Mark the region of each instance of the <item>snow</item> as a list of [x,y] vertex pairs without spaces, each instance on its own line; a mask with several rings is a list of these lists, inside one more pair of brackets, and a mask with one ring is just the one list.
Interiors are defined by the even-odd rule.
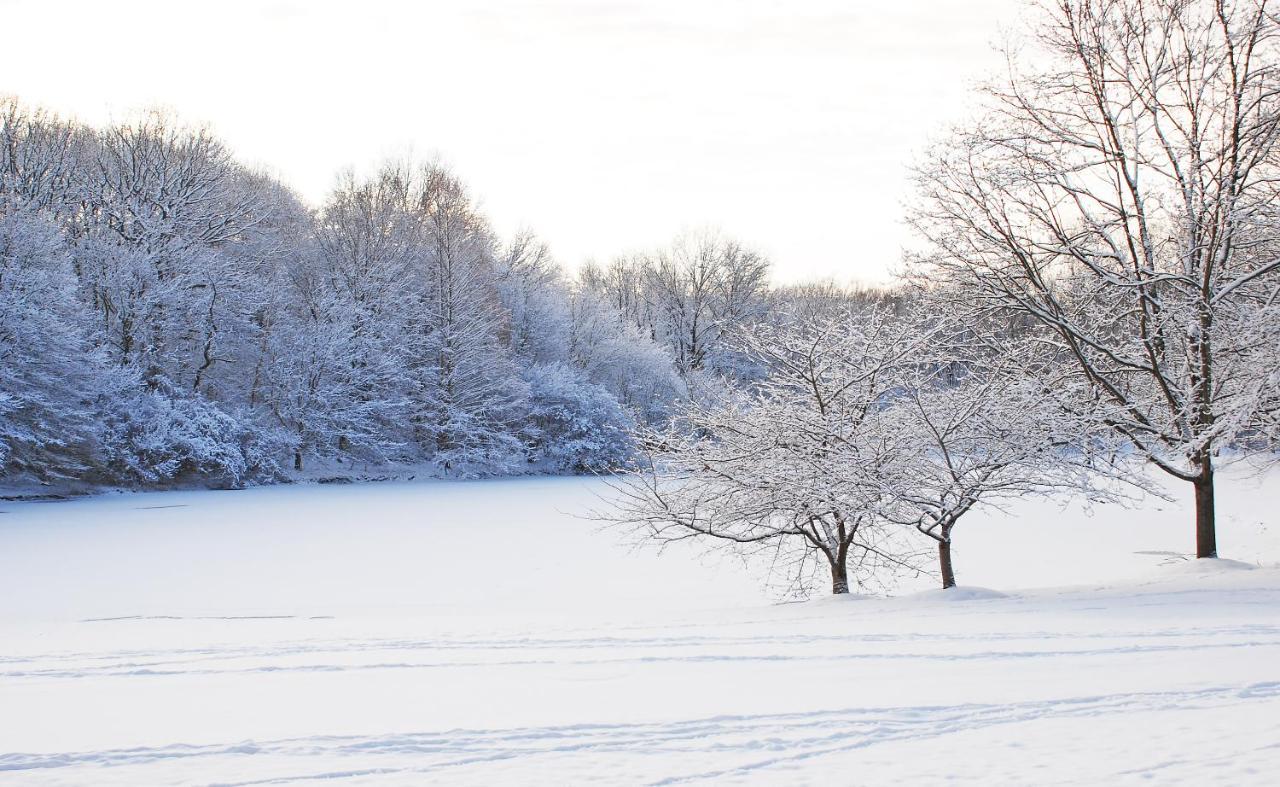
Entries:
[[1168,568],[1165,573],[1187,575],[1205,575],[1254,569],[1258,566],[1236,560],[1216,558],[1201,560],[1186,560],[1175,564]]
[[988,599],[1007,598],[1007,594],[987,588],[964,586],[956,586],[948,589],[935,589],[921,592],[908,597],[911,600],[919,602],[935,602],[972,601]]
[[956,531],[955,562],[962,587],[943,592],[926,576],[902,586],[899,597],[778,602],[766,594],[757,568],[676,543],[658,555],[581,516],[609,492],[598,479],[565,478],[314,486],[116,495],[59,502],[0,502],[0,784],[418,784],[935,783],[1269,783],[1280,761],[1280,531],[1272,511],[1280,472],[1262,476],[1229,475],[1219,489],[1222,552],[1235,560],[1183,561],[1192,537],[1186,498],[1130,510],[1101,506],[1088,514],[1040,500],[1013,504],[1008,514],[967,519]]

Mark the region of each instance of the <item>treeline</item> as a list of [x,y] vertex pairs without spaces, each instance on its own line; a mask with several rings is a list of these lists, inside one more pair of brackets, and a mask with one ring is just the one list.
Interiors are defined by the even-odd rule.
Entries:
[[451,475],[608,470],[629,461],[636,427],[665,423],[671,406],[698,376],[750,377],[753,371],[720,340],[726,325],[757,319],[769,309],[768,264],[759,254],[713,234],[687,235],[665,249],[586,269],[572,281],[533,234],[499,238],[455,175],[436,163],[390,162],[369,177],[344,174],[321,207],[307,206],[280,181],[241,165],[210,132],[155,113],[104,129],[90,128],[12,100],[0,102],[0,480],[149,486],[192,483],[233,486],[281,479],[290,474],[413,464]]

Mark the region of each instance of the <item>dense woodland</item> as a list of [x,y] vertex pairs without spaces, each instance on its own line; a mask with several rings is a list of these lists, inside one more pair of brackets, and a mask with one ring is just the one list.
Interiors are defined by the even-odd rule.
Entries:
[[343,174],[322,206],[307,206],[282,183],[240,164],[211,132],[154,112],[109,128],[90,128],[11,99],[0,105],[0,483],[147,486],[194,483],[227,486],[412,466],[445,476],[628,470],[616,519],[659,541],[702,538],[767,558],[797,588],[828,569],[836,593],[920,566],[920,544],[935,543],[944,585],[952,585],[951,534],[968,510],[1035,493],[1117,500],[1146,486],[1146,467],[1195,487],[1197,555],[1214,557],[1214,470],[1225,459],[1274,456],[1280,428],[1280,28],[1265,2],[1046,3],[1027,64],[1011,49],[1009,72],[977,93],[980,120],[958,127],[927,151],[916,170],[917,195],[906,216],[921,242],[892,290],[856,290],[823,283],[771,288],[769,261],[739,242],[706,231],[567,275],[533,233],[499,238],[454,173],[434,162],[389,162],[371,175]]
[[425,465],[441,474],[468,475],[613,469],[629,460],[634,425],[660,423],[693,376],[739,372],[720,339],[724,326],[756,318],[768,308],[767,264],[759,255],[706,232],[569,279],[533,234],[499,239],[456,176],[437,163],[389,163],[368,178],[346,173],[321,207],[307,207],[283,184],[241,165],[211,133],[157,113],[105,129],[88,128],[10,99],[0,109],[0,479],[146,485],[194,482],[232,486],[279,479],[317,467],[360,471],[387,465]]

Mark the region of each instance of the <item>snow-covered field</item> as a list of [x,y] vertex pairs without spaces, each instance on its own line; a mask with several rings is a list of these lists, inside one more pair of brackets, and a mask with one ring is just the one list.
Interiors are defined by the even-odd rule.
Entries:
[[1082,513],[1038,502],[960,525],[956,562],[963,586],[997,588],[1007,596],[971,591],[942,596],[925,576],[894,598],[772,603],[756,574],[692,551],[637,552],[595,523],[578,517],[606,487],[585,478],[281,487],[241,491],[118,495],[56,503],[0,502],[0,784],[272,784],[332,780],[348,784],[797,783],[1273,784],[1280,760],[1280,473],[1247,478],[1237,472],[1220,491],[1222,554],[1270,568],[1171,561],[1167,553],[1191,549],[1186,502]]

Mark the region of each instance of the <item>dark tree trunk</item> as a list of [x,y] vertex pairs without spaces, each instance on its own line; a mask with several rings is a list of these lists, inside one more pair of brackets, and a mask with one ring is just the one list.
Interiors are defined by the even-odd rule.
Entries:
[[295,471],[303,471],[303,457],[300,451],[295,451],[294,458],[294,467]]
[[948,589],[956,586],[956,582],[952,561],[951,548],[951,541],[949,535],[938,541],[938,552],[942,581],[943,589]]
[[846,560],[846,553],[842,550],[835,559],[831,560],[832,586],[832,594],[849,594],[849,589]]
[[1200,476],[1194,481],[1195,493],[1196,537],[1197,558],[1217,558],[1214,490],[1214,471],[1211,458],[1205,457],[1201,466]]

